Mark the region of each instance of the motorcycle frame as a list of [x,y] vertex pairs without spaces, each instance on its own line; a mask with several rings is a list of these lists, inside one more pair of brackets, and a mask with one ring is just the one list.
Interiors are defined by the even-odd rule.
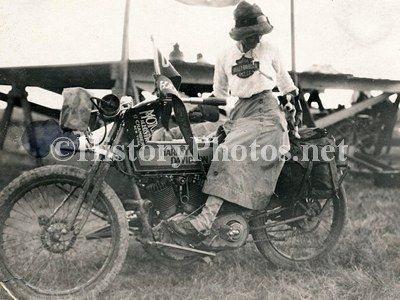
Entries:
[[[110,132],[106,150],[94,146],[91,151],[100,154],[91,167],[88,172],[87,178],[84,182],[83,189],[78,198],[78,202],[73,211],[73,217],[69,224],[71,229],[81,208],[85,197],[91,188],[92,188],[88,202],[89,206],[84,215],[77,228],[74,228],[75,232],[79,232],[86,222],[98,193],[107,175],[112,163],[116,157],[110,150],[121,142],[125,127],[124,126],[124,114],[117,116]],[[129,204],[134,205],[138,211],[140,220],[142,226],[141,237],[144,242],[149,243],[152,241],[152,233],[146,208],[149,206],[149,201],[142,198],[134,176],[134,170],[127,155],[124,160],[131,185],[133,200],[128,200]]]

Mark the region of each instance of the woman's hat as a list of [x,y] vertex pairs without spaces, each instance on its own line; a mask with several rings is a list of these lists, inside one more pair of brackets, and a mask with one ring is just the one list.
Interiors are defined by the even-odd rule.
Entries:
[[232,39],[239,41],[245,38],[255,34],[263,35],[268,33],[272,31],[273,27],[270,23],[268,19],[262,12],[259,6],[255,4],[252,5],[245,1],[239,3],[234,12],[235,26],[229,33]]

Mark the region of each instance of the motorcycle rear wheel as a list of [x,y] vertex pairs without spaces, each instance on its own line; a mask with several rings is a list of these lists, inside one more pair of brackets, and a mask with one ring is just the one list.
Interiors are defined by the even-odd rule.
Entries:
[[[0,269],[6,286],[17,299],[85,299],[96,296],[109,287],[124,263],[128,247],[128,229],[124,209],[118,197],[110,186],[104,182],[95,201],[94,209],[90,210],[90,214],[82,229],[79,233],[73,231],[67,232],[66,225],[76,199],[75,191],[81,188],[87,175],[86,171],[72,166],[53,165],[38,168],[24,173],[11,182],[0,194]],[[109,228],[111,237],[101,238],[92,240],[88,239],[89,233],[105,227]],[[49,221],[41,221],[50,215],[66,196],[68,200]]]
[[[291,240],[303,235],[312,237],[314,234],[317,235],[316,231],[324,225],[319,219],[315,224],[309,221],[308,225],[313,224],[308,229],[306,222],[300,222],[282,225],[278,227],[272,227],[271,230],[263,229],[254,230],[252,234],[256,247],[264,257],[277,267],[288,269],[293,269],[318,261],[326,256],[338,242],[346,220],[347,208],[346,209],[347,198],[343,184],[339,190],[338,197],[334,197],[326,200],[327,205],[331,203],[332,211],[331,223],[326,236],[323,236],[323,242],[318,245],[310,248],[318,248],[317,252],[307,255],[303,255],[300,253],[306,253],[307,239],[297,244]],[[252,223],[252,228],[265,226],[271,220],[265,217],[255,219]],[[293,228],[292,236],[285,234]]]

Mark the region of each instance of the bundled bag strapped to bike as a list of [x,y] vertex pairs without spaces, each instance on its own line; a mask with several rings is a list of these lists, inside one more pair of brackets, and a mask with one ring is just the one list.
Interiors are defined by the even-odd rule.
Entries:
[[68,88],[64,89],[62,94],[64,99],[62,108],[61,110],[59,123],[62,128],[67,128],[73,130],[85,132],[88,128],[92,109],[93,105],[90,99],[91,95],[83,88],[75,87],[77,88]]
[[338,169],[343,167],[347,169],[347,163],[344,161],[339,161],[339,148],[336,144],[333,136],[329,136],[326,130],[315,128],[308,128],[302,130],[301,134],[302,138],[291,140],[291,150],[279,177],[276,189],[277,196],[284,195],[287,197],[310,197],[318,199],[329,198],[337,194],[341,182],[345,174],[340,177]]

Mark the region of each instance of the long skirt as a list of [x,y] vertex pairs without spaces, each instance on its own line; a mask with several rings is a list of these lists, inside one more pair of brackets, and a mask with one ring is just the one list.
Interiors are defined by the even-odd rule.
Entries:
[[216,196],[228,201],[250,209],[258,210],[263,209],[268,205],[270,197],[274,192],[278,178],[284,164],[283,154],[287,152],[290,146],[285,117],[271,91],[265,91],[248,98],[239,99],[230,115],[230,120],[223,125],[226,135],[225,141],[218,146],[211,164],[203,190],[204,193]]

